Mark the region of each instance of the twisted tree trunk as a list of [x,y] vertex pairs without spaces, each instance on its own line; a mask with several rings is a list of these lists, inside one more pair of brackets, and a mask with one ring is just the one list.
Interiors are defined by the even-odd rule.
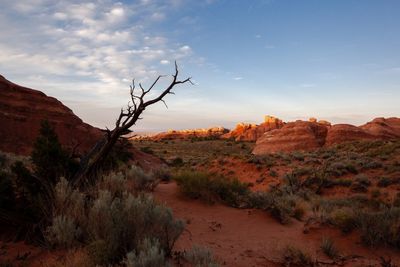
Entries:
[[178,67],[175,61],[175,74],[172,75],[172,81],[162,92],[158,97],[145,101],[145,97],[154,87],[163,76],[159,76],[148,89],[144,89],[141,83],[139,83],[139,89],[136,90],[134,79],[130,88],[130,95],[131,99],[128,104],[126,109],[121,109],[118,119],[116,121],[115,128],[111,130],[107,129],[103,139],[96,143],[89,153],[85,155],[80,164],[80,168],[74,178],[75,185],[81,185],[87,179],[89,179],[94,176],[120,137],[130,132],[129,128],[136,124],[137,121],[141,119],[141,115],[147,107],[161,101],[166,105],[164,98],[167,94],[175,94],[171,91],[177,84],[183,84],[188,82],[192,84],[190,77],[184,80],[178,80]]

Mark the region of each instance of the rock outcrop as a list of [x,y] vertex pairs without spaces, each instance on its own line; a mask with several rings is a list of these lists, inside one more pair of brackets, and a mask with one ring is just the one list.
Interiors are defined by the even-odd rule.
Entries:
[[388,140],[400,138],[400,118],[377,118],[359,127],[348,124],[340,124],[332,125],[328,122],[324,121],[317,121],[314,117],[307,121],[299,121],[288,123],[281,128],[267,132],[257,140],[253,153],[259,155],[278,152],[305,151],[309,151],[324,147],[328,147],[337,144],[354,141],[371,140]]
[[85,123],[68,108],[55,98],[47,96],[42,92],[17,85],[7,80],[0,75],[0,141],[0,150],[3,151],[26,155],[30,154],[34,142],[39,132],[40,125],[42,120],[47,119],[55,128],[61,143],[66,147],[71,147],[77,145],[77,152],[84,152],[91,148],[94,144],[102,135],[101,131],[97,128]]
[[363,129],[353,125],[347,124],[337,124],[330,127],[326,138],[325,146],[329,146],[342,143],[361,140],[370,140],[377,139],[377,137],[372,135],[365,131]]
[[257,140],[253,153],[257,155],[278,152],[287,152],[299,150],[307,151],[316,149],[324,145],[325,140],[328,130],[327,126],[316,122],[306,121],[297,121],[295,122],[288,123],[280,129],[278,129],[267,132]]
[[385,139],[400,138],[400,118],[397,118],[394,117],[390,118],[377,118],[359,127],[368,133],[374,136]]
[[236,125],[235,129],[221,136],[221,138],[228,139],[233,139],[236,141],[256,141],[260,137],[266,132],[276,129],[282,128],[284,124],[282,120],[271,116],[266,115],[264,121],[264,122],[259,125],[255,124],[244,123],[240,123]]
[[157,141],[164,140],[176,140],[180,139],[182,140],[196,138],[218,138],[222,135],[227,133],[229,130],[225,128],[221,127],[210,127],[212,128],[202,129],[197,129],[175,130],[169,130],[166,132],[159,133],[151,136],[139,136],[131,138],[133,139],[144,139]]

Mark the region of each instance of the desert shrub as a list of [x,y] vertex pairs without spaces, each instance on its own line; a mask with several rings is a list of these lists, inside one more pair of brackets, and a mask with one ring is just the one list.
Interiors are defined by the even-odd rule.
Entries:
[[167,168],[163,167],[159,168],[158,168],[154,170],[153,169],[153,174],[155,178],[161,181],[166,182],[170,181],[172,177],[170,172]]
[[348,187],[352,185],[353,181],[350,179],[334,179],[336,180],[331,180],[332,185],[335,186],[341,186]]
[[297,151],[294,152],[290,155],[296,160],[300,161],[304,161],[305,157],[304,153]]
[[355,177],[355,180],[350,187],[351,191],[356,192],[366,192],[368,191],[368,187],[372,184],[371,183],[369,180],[368,176],[367,176],[363,174],[360,174]]
[[175,178],[181,191],[186,195],[192,198],[204,200],[211,203],[217,200],[221,200],[231,206],[236,207],[240,206],[247,196],[249,192],[247,184],[242,183],[236,179],[230,179],[216,175],[202,172],[186,172],[179,173]]
[[334,210],[330,213],[329,218],[330,223],[338,227],[344,233],[348,233],[352,231],[356,226],[357,221],[356,220],[354,212],[351,208],[340,208]]
[[278,177],[278,173],[274,170],[272,168],[269,172],[269,175],[272,177]]
[[302,185],[301,181],[298,174],[296,172],[293,172],[285,174],[283,179],[285,183],[285,186],[282,187],[282,191],[283,190],[290,194],[294,194],[298,192],[301,189]]
[[331,163],[333,164],[328,165],[326,171],[332,175],[338,177],[348,173],[356,174],[359,172],[358,171],[354,164],[350,161],[344,160],[346,161],[342,161]]
[[126,189],[126,186],[127,180],[124,175],[120,172],[116,173],[112,172],[110,173],[102,176],[97,183],[97,186],[99,190],[106,190],[110,192],[113,197],[121,197],[124,191],[125,193]]
[[379,198],[381,195],[381,191],[379,189],[375,189],[371,191],[371,197],[374,198]]
[[265,210],[272,206],[273,200],[274,195],[269,192],[257,191],[254,192],[250,192],[247,199],[247,206],[250,208],[264,209]]
[[127,180],[133,182],[133,183],[135,190],[140,191],[152,191],[157,186],[158,182],[158,181],[155,176],[151,173],[145,173],[140,167],[133,165],[132,165],[125,173]]
[[154,154],[154,152],[151,148],[146,146],[147,147],[141,147],[140,150],[145,153],[150,154]]
[[154,240],[153,246],[156,242],[166,256],[170,256],[174,244],[183,230],[183,221],[175,220],[170,209],[158,204],[150,196],[140,195],[136,197],[121,189],[123,179],[121,174],[112,174],[104,177],[90,190],[87,196],[80,192],[71,188],[65,179],[61,179],[55,188],[54,215],[52,224],[47,228],[46,235],[48,242],[57,247],[70,247],[78,243],[87,244],[86,248],[92,262],[98,265],[106,265],[118,263],[125,257],[127,251],[136,251],[139,258],[150,255],[141,253],[140,249],[145,239]]
[[367,245],[372,247],[380,245],[389,245],[400,249],[400,208],[388,208],[380,211],[375,212],[367,211],[359,212],[357,220],[357,227],[360,229],[362,242]]
[[219,265],[214,258],[210,250],[204,247],[197,246],[193,246],[190,250],[185,252],[184,255],[184,259],[193,266],[196,267],[218,267]]
[[282,224],[286,224],[290,222],[290,218],[293,217],[299,220],[302,218],[305,213],[305,207],[302,200],[296,195],[291,195],[279,192],[272,192],[272,202],[267,209],[275,219],[276,219]]
[[70,218],[75,222],[81,225],[85,225],[85,204],[84,195],[76,189],[73,189],[65,178],[61,177],[59,181],[54,188],[53,199],[53,206],[52,208],[53,216],[64,217]]
[[309,254],[297,248],[290,246],[289,246],[284,249],[283,254],[283,263],[287,266],[293,266],[310,267],[317,266],[316,263]]
[[170,165],[174,167],[180,167],[185,164],[184,163],[184,162],[182,158],[178,157],[174,158],[171,162]]
[[330,175],[323,169],[317,169],[304,181],[303,186],[304,186],[310,189],[317,194],[320,194],[323,188],[328,188],[333,186],[334,182],[330,179]]
[[165,257],[164,252],[160,247],[158,240],[152,240],[147,238],[140,242],[138,246],[137,251],[134,251],[127,253],[126,258],[124,262],[127,267],[152,267],[157,266],[161,267],[170,265],[167,262]]
[[381,162],[375,161],[369,158],[367,158],[359,164],[363,170],[373,169],[377,169],[382,167],[383,166]]
[[100,191],[98,197],[94,202],[89,211],[88,220],[88,229],[89,235],[93,241],[99,241],[103,240],[107,250],[112,257],[107,259],[107,262],[116,262],[123,257],[122,251],[130,251],[137,247],[140,241],[146,238],[151,238],[158,239],[160,246],[168,257],[170,255],[173,245],[183,230],[183,223],[173,218],[171,210],[154,202],[152,198],[144,196],[135,197],[127,193],[121,198],[117,198],[113,199],[110,193],[106,191]]
[[268,167],[273,167],[275,164],[275,162],[272,156],[266,155],[261,156],[259,155],[253,155],[253,153],[247,161],[247,163],[251,163],[256,165]]
[[400,179],[396,178],[382,177],[381,177],[377,183],[377,186],[382,187],[387,187],[391,185],[396,184],[400,182]]
[[74,244],[79,238],[81,234],[81,230],[74,221],[74,220],[68,217],[62,216],[58,216],[53,219],[52,223],[47,230],[46,237],[50,244],[61,247],[66,248],[71,248]]
[[338,251],[338,250],[335,245],[333,240],[330,238],[323,238],[320,246],[324,254],[328,256],[328,257],[333,259],[337,258],[339,254]]

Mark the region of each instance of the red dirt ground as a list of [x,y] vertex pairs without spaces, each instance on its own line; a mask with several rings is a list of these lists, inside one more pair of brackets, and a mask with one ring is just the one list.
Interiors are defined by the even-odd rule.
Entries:
[[352,255],[358,255],[362,258],[347,261],[344,266],[378,266],[379,257],[392,258],[393,263],[400,264],[400,256],[398,251],[386,249],[369,249],[360,244],[358,234],[344,235],[337,229],[316,227],[307,234],[303,233],[304,226],[303,222],[294,221],[288,225],[281,225],[267,213],[259,210],[237,209],[218,204],[210,205],[197,201],[187,199],[180,194],[175,183],[159,184],[154,193],[155,198],[172,208],[175,216],[187,222],[187,229],[175,245],[177,250],[189,249],[194,244],[208,246],[223,266],[280,266],[282,250],[289,245],[302,249],[317,257],[319,260],[329,262],[329,259],[324,256],[320,248],[322,238],[329,237],[333,239],[341,254],[345,256]]

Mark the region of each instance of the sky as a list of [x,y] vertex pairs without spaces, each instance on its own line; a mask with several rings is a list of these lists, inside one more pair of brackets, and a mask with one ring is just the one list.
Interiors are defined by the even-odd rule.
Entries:
[[[202,0],[74,1],[33,0],[0,0],[0,74],[15,83],[42,91],[60,100],[86,122],[102,128],[113,126],[120,110],[129,101],[129,86],[133,78],[148,87],[159,74],[174,74],[173,61],[177,61],[182,79],[192,77],[195,85],[185,84],[174,88],[175,95],[167,95],[168,110],[161,102],[148,108],[134,131],[158,131],[170,129],[202,128],[214,126],[232,127],[239,122],[259,123],[267,113],[287,121],[315,117],[337,123],[363,124],[375,117],[400,116],[400,1],[396,0]],[[167,75],[150,97],[157,95],[172,77]]]

